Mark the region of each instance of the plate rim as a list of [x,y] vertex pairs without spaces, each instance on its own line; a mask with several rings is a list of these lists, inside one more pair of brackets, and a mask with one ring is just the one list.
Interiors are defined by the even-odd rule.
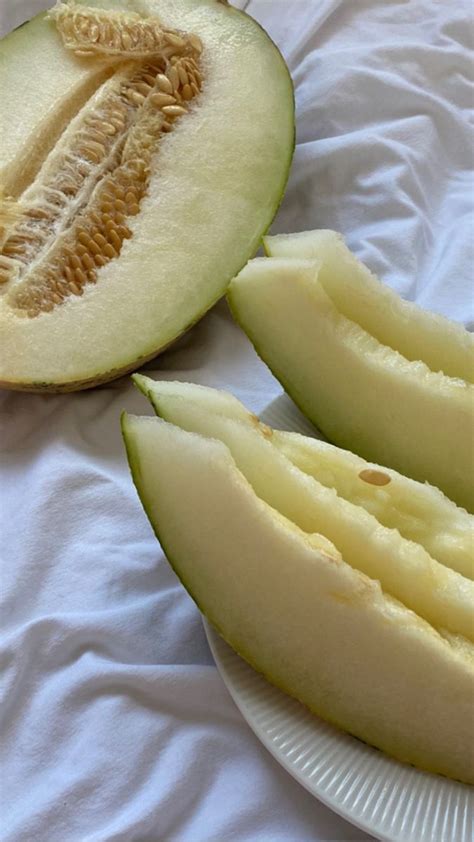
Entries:
[[[399,833],[388,834],[374,822],[354,816],[350,807],[346,807],[335,797],[321,789],[320,785],[312,783],[277,746],[248,709],[248,705],[242,696],[236,681],[222,657],[223,650],[236,665],[241,664],[252,674],[284,699],[292,698],[273,685],[235,652],[206,618],[202,616],[203,625],[207,640],[218,671],[230,695],[247,724],[263,746],[285,770],[295,780],[308,792],[333,812],[357,828],[368,833],[380,842],[411,842],[420,838],[419,831],[414,835],[416,828],[412,828],[408,837],[405,828],[403,837]],[[442,776],[432,774],[408,765],[407,767],[418,775],[443,781]],[[351,735],[341,731],[341,736],[348,737],[353,740],[356,747],[358,741]],[[387,761],[394,764],[399,762],[382,752]],[[451,786],[457,782],[446,779],[447,786]],[[315,723],[320,720],[315,715]],[[375,751],[372,746],[364,746]],[[321,719],[321,723],[327,724]],[[337,735],[338,729],[334,729]]]
[[[286,757],[283,757],[267,735],[256,729],[255,724],[250,721],[246,713],[245,706],[220,656],[218,647],[224,643],[228,645],[208,621],[206,617],[202,616],[202,620],[207,640],[218,671],[230,695],[247,724],[264,747],[292,778],[314,797],[339,816],[359,829],[370,833],[373,838],[375,834],[368,824],[353,820],[347,813],[343,812],[337,802],[334,804],[330,796],[316,794],[308,780],[299,774],[297,770]],[[378,834],[374,837],[381,842],[403,842],[393,837],[382,836]],[[262,680],[266,680],[263,676],[259,676]],[[249,670],[253,668],[247,664]],[[234,652],[236,658],[240,657]]]

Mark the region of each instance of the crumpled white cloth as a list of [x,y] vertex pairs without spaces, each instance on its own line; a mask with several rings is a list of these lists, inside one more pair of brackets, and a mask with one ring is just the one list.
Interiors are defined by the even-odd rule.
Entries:
[[[279,767],[250,731],[228,695],[210,657],[198,612],[168,567],[141,508],[129,476],[119,431],[119,411],[149,412],[144,400],[125,379],[96,390],[62,397],[1,393],[1,614],[0,653],[2,670],[0,839],[4,842],[300,842],[369,838],[317,802]],[[472,179],[468,116],[470,108],[469,2],[441,3],[437,0],[250,0],[246,9],[262,23],[284,52],[296,85],[298,141],[289,187],[273,230],[286,231],[322,226],[339,229],[362,258],[403,295],[472,326],[474,306],[472,280]],[[221,303],[172,349],[146,366],[152,376],[195,381],[232,390],[258,413],[279,392],[279,388]],[[1,20],[5,29],[45,6],[47,2],[0,0]]]

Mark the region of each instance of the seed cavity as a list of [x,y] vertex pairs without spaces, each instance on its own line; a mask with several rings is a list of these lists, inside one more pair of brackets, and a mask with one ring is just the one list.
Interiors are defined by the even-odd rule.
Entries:
[[82,296],[86,285],[96,283],[98,271],[120,255],[124,242],[134,236],[128,221],[140,212],[141,202],[146,194],[160,140],[188,110],[190,101],[201,92],[202,78],[198,62],[203,47],[199,37],[165,30],[157,18],[77,6],[74,2],[61,2],[51,12],[66,47],[84,55],[121,59],[114,74],[82,110],[79,123],[49,154],[33,184],[14,202],[0,194],[0,289],[6,293],[12,306],[31,319],[63,304],[71,295]]
[[119,60],[145,58],[153,54],[158,54],[166,58],[185,52],[190,48],[198,57],[202,51],[202,44],[198,36],[194,34],[189,36],[164,28],[157,17],[143,17],[136,13],[94,9],[81,6],[70,0],[70,2],[58,2],[49,15],[55,22],[65,47],[80,56],[100,56]]
[[377,486],[385,486],[391,482],[390,476],[383,472],[373,469],[363,469],[358,475],[360,479],[367,483]]

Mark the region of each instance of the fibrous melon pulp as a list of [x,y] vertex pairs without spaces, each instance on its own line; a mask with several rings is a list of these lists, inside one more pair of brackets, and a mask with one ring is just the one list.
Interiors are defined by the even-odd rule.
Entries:
[[274,44],[251,18],[216,0],[152,0],[108,2],[96,4],[59,3],[49,16],[40,16],[8,36],[2,44],[2,141],[0,155],[0,383],[11,388],[62,390],[83,387],[112,378],[156,354],[192,324],[222,295],[229,280],[254,252],[277,207],[284,188],[292,154],[294,133],[292,85],[285,65]]

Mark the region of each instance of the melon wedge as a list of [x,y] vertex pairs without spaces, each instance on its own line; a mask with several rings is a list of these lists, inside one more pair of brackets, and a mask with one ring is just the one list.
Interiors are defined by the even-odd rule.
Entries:
[[3,193],[0,216],[0,384],[10,388],[57,391],[87,387],[112,378],[154,356],[203,315],[224,292],[229,281],[253,253],[275,213],[285,187],[294,144],[294,112],[291,80],[280,53],[261,28],[248,16],[217,0],[147,0],[133,5],[121,0],[94,4],[60,3],[51,17],[40,16],[8,36],[1,47],[3,81],[0,165]]
[[462,635],[474,641],[474,583],[434,560],[421,545],[406,540],[395,530],[384,527],[366,510],[338,496],[334,489],[326,487],[294,466],[272,443],[272,434],[270,430],[205,410],[184,397],[161,393],[158,384],[148,395],[156,411],[161,417],[185,430],[220,440],[227,446],[237,466],[259,497],[306,532],[320,535],[323,545],[341,552],[346,562],[381,583],[382,588],[432,624]]
[[410,477],[436,485],[453,501],[474,512],[474,387],[466,381],[432,371],[423,361],[413,361],[379,341],[366,330],[340,312],[319,279],[322,263],[288,258],[260,258],[250,262],[230,285],[228,299],[234,315],[253,343],[257,351],[301,409],[331,441],[379,464],[390,466]]
[[130,467],[139,494],[152,525],[174,569],[201,610],[236,651],[277,686],[304,702],[314,712],[403,761],[467,782],[474,782],[474,762],[471,747],[474,689],[472,643],[438,633],[429,624],[382,592],[378,583],[348,565],[338,554],[322,550],[319,543],[257,497],[222,442],[184,431],[161,420],[124,416],[122,423]]
[[323,229],[263,237],[265,250],[269,256],[289,258],[319,260],[321,264],[318,279],[340,313],[360,326],[380,342],[399,352],[407,359],[413,361],[421,360],[433,371],[439,371],[451,377],[462,379],[470,383],[474,383],[474,336],[461,325],[437,314],[431,313],[408,301],[403,300],[398,294],[379,280],[347,247],[341,235],[335,231]]
[[328,488],[334,488],[338,496],[364,509],[385,527],[398,530],[401,536],[422,546],[432,558],[469,579],[474,581],[474,517],[448,499],[437,488],[409,479],[391,469],[365,461],[361,457],[323,441],[295,433],[271,429],[262,423],[233,395],[227,392],[195,384],[175,381],[157,381],[137,373],[133,379],[138,388],[148,397],[158,413],[169,420],[174,420],[167,412],[167,407],[173,406],[173,399],[185,400],[209,414],[220,414],[259,429],[272,444],[298,468]]
[[435,560],[474,581],[474,518],[447,498],[436,488],[405,477],[393,470],[366,461],[356,455],[325,442],[298,434],[274,430],[272,441],[289,460],[301,470],[325,485],[336,488],[338,495],[367,510],[384,526],[397,530],[406,538],[422,545]]

